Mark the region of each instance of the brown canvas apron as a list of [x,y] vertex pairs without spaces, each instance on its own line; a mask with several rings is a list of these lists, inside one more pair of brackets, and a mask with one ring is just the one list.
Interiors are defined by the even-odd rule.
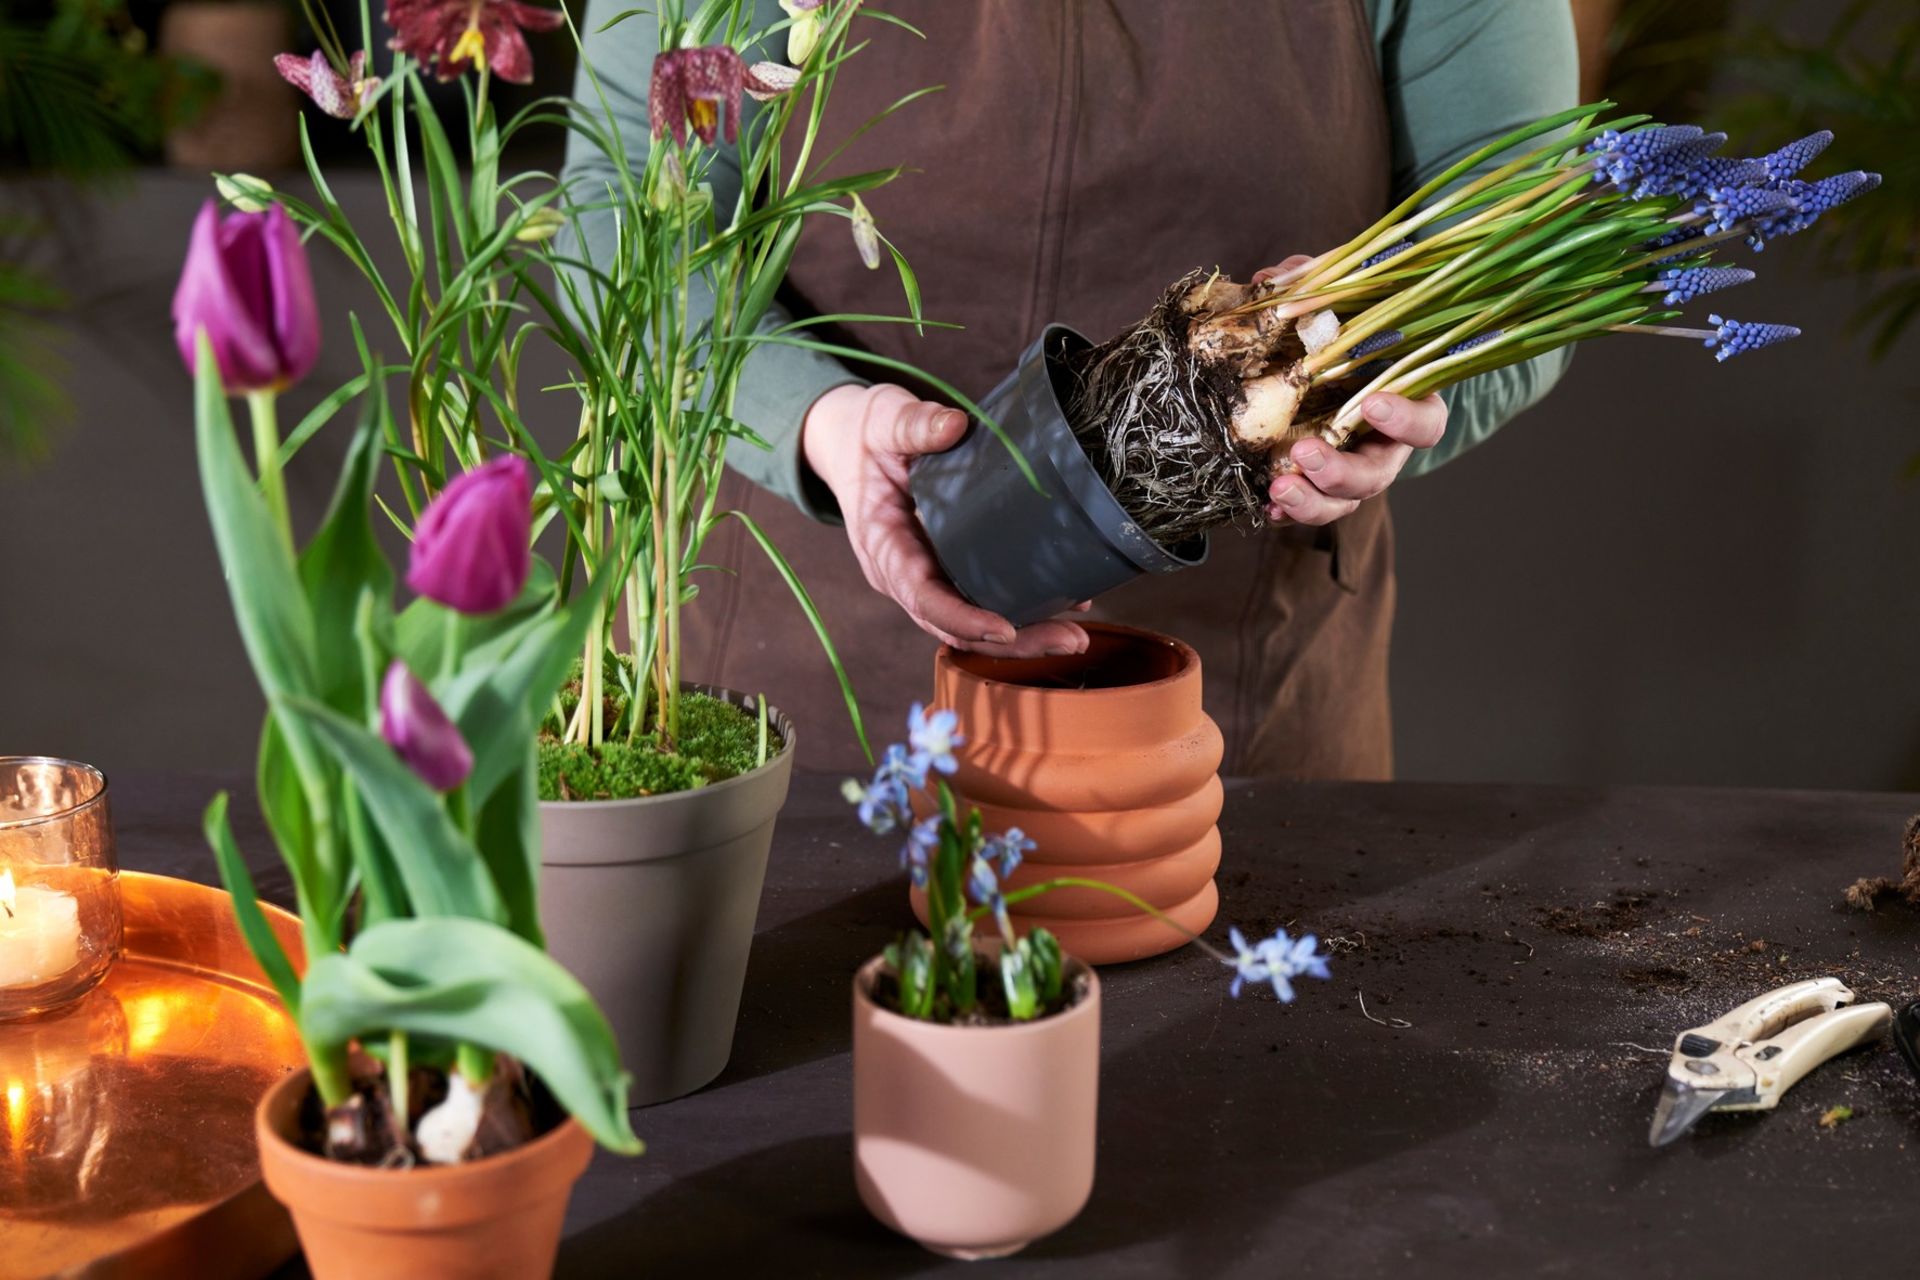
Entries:
[[[925,41],[884,22],[861,23],[871,44],[836,81],[824,137],[837,140],[914,88],[946,85],[869,131],[835,165],[849,172],[905,163],[914,170],[868,198],[879,225],[917,269],[927,317],[962,324],[961,331],[870,325],[835,337],[929,370],[977,399],[998,382],[1046,323],[1059,320],[1099,340],[1139,318],[1164,287],[1191,268],[1217,266],[1241,278],[1294,252],[1316,252],[1354,234],[1385,209],[1390,188],[1388,124],[1364,0],[1174,5],[1158,0],[898,0],[887,8],[925,31]],[[1228,773],[1381,779],[1391,772],[1386,660],[1393,603],[1392,534],[1384,500],[1373,500],[1332,528],[1217,534],[1203,568],[1137,581],[1097,602],[1093,614],[1178,634],[1202,654],[1208,709],[1226,731]],[[797,606],[750,539],[728,521],[702,558],[730,573],[706,573],[684,623],[686,677],[767,695],[801,725],[803,766],[856,771],[862,762],[829,665]],[[897,738],[906,707],[930,692],[932,642],[864,580],[841,528],[822,525],[730,473],[722,505],[746,508],[786,552],[822,610],[878,742]],[[893,269],[864,270],[841,218],[810,222],[787,279],[796,312],[899,314],[905,309]]]

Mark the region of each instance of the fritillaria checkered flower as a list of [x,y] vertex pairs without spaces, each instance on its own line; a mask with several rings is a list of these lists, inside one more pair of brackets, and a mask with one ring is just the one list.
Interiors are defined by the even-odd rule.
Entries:
[[737,141],[741,98],[743,93],[763,102],[789,91],[799,79],[794,69],[765,61],[749,68],[736,50],[724,44],[666,51],[656,56],[652,70],[649,107],[651,131],[655,139],[671,136],[678,145],[686,145],[689,130],[705,144],[711,145],[718,135],[730,143]]
[[378,88],[381,79],[366,75],[366,52],[361,50],[352,55],[345,75],[335,69],[324,51],[318,49],[307,59],[291,53],[278,54],[273,60],[277,71],[284,79],[311,99],[322,112],[337,119],[354,119],[362,105]]
[[513,0],[387,0],[386,21],[395,33],[389,47],[413,57],[440,80],[450,80],[460,74],[462,63],[485,67],[502,80],[522,85],[532,81],[532,58],[524,33],[553,31],[565,23],[565,12]]

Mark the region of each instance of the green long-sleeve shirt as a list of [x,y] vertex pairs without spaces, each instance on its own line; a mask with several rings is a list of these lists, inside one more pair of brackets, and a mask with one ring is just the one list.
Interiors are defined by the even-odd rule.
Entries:
[[[1533,120],[1574,106],[1578,82],[1570,6],[1558,0],[1367,0],[1392,130],[1392,188],[1396,200],[1478,147]],[[806,483],[798,436],[806,410],[826,389],[864,380],[832,357],[800,348],[768,344],[757,348],[744,367],[735,405],[736,417],[773,445],[769,451],[739,440],[729,445],[728,464],[821,519],[834,514],[820,503],[820,487]],[[1468,380],[1446,392],[1451,411],[1447,436],[1437,447],[1417,454],[1409,471],[1429,471],[1479,443],[1550,390],[1567,365],[1565,349]],[[656,49],[654,24],[643,14],[602,33],[603,25],[631,5],[631,0],[590,0],[584,23],[587,54],[626,136],[643,139],[649,127],[647,90]],[[570,144],[566,173],[587,191],[602,189],[611,176],[602,152],[576,137]],[[1206,21],[1283,21],[1284,6],[1242,1],[1205,5]],[[709,172],[718,208],[731,208],[738,198],[740,181],[735,154],[723,147]],[[586,258],[603,262],[611,251],[613,213],[604,210],[584,220]],[[784,17],[775,0],[757,0],[756,30],[764,30]],[[793,318],[776,305],[761,323],[771,328]],[[596,101],[584,78],[576,88],[581,101]]]

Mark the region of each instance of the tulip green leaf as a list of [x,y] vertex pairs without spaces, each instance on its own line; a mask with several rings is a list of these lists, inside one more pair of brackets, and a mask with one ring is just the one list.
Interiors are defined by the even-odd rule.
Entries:
[[228,793],[218,793],[203,814],[203,831],[216,859],[221,879],[229,894],[242,937],[287,1009],[297,1016],[301,1006],[301,984],[290,961],[260,907],[256,887],[233,838],[228,820]]
[[467,787],[477,805],[484,805],[496,786],[524,761],[536,737],[539,716],[560,687],[573,660],[581,650],[612,573],[608,572],[570,605],[511,642],[510,650],[498,641],[489,653],[470,652],[462,668],[439,695],[443,709],[454,720],[474,754],[474,768]]
[[381,832],[415,911],[428,916],[466,916],[503,923],[507,913],[485,864],[472,842],[454,823],[439,795],[411,771],[384,740],[336,711],[310,699],[286,698],[276,704],[285,721],[301,724],[333,752],[353,780],[374,826]]
[[544,935],[538,909],[538,886],[540,841],[534,742],[529,736],[522,744],[520,765],[480,804],[476,822],[476,842],[508,911],[508,927],[534,945],[544,947]]
[[301,1022],[303,1032],[313,1044],[342,1045],[359,1036],[396,1030],[482,1046],[520,1058],[542,1081],[559,1103],[606,1148],[637,1155],[644,1146],[631,1130],[627,1109],[627,1080],[610,1027],[580,983],[540,949],[498,925],[471,919],[436,918],[390,921],[371,926],[356,938],[347,952],[320,957],[308,971]]
[[[371,521],[372,497],[381,451],[380,410],[370,410],[351,443],[329,514],[300,557],[299,570],[318,633],[327,636],[347,635],[353,628],[356,609],[364,592],[382,603],[391,599],[395,576],[375,538]],[[362,715],[374,696],[366,686],[361,655],[355,645],[328,644],[318,647],[316,659],[319,698],[350,717]],[[377,391],[374,398],[384,407],[384,397]]]

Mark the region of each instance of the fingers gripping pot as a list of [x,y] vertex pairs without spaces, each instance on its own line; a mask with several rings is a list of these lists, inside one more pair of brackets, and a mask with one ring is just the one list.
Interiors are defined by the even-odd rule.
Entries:
[[1070,375],[1064,358],[1091,345],[1079,333],[1058,324],[1049,326],[1023,354],[1016,369],[980,403],[982,411],[1002,428],[1032,469],[1040,490],[1030,483],[1006,445],[977,423],[953,450],[920,458],[909,479],[918,514],[944,574],[973,602],[1021,626],[1041,620],[1144,574],[1172,572],[1202,563],[1208,554],[1205,534],[1168,548],[1141,529],[1112,493],[1078,441],[1064,408]]

